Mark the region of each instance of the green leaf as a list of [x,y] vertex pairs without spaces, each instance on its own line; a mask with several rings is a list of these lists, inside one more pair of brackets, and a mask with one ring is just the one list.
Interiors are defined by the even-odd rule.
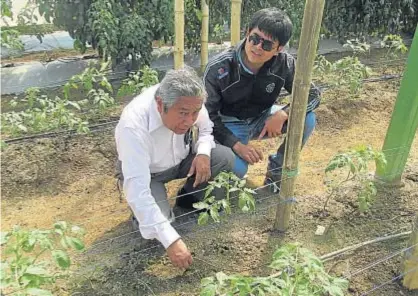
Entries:
[[221,272],[217,272],[219,273],[216,273],[216,278],[221,286],[224,284],[224,280],[225,282],[228,278],[228,277],[225,273]]
[[203,225],[207,224],[209,218],[209,214],[206,212],[202,213],[201,212],[198,218],[198,225]]
[[52,296],[53,294],[49,291],[43,289],[35,288],[29,288],[24,291],[29,295],[38,296]]
[[72,237],[66,237],[67,239],[67,241],[72,248],[79,251],[84,250],[85,247],[83,242],[80,239]]
[[31,266],[27,268],[25,272],[26,274],[37,275],[45,275],[49,273],[43,268],[39,266]]
[[54,250],[53,252],[52,250],[52,255],[56,263],[60,268],[65,269],[69,268],[71,264],[71,263],[70,259],[67,253],[61,250]]
[[217,208],[213,207],[211,207],[209,211],[210,213],[210,215],[215,222],[220,222],[220,218],[219,213]]
[[201,296],[215,296],[216,294],[216,285],[212,283],[207,285],[201,290],[200,295]]
[[201,210],[199,209],[208,209],[210,207],[207,203],[203,202],[198,202],[193,204],[193,208]]
[[[66,237],[64,235],[60,240],[60,242],[61,246],[65,249],[68,249],[69,248],[69,244]],[[58,231],[62,231],[60,230],[55,230]]]
[[206,286],[214,282],[214,278],[212,277],[205,277],[207,278],[203,278],[201,281],[201,286]]
[[17,127],[24,132],[27,132],[28,131],[27,127],[22,124],[18,124]]
[[65,231],[67,228],[67,223],[64,221],[60,221],[55,223],[54,222],[54,227],[55,229],[59,229]]

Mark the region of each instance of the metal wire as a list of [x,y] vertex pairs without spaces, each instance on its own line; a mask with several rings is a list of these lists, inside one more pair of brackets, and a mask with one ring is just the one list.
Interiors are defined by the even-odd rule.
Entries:
[[[31,140],[39,138],[47,138],[61,135],[63,134],[78,135],[76,129],[69,129],[71,130],[66,130],[32,135],[14,138],[7,139],[3,140],[6,144],[16,143],[28,140]],[[114,120],[98,124],[95,124],[87,126],[91,130],[90,133],[101,132],[104,130],[99,128],[101,127],[111,125],[108,129],[112,129],[114,125],[116,125],[120,120]],[[401,78],[403,75],[384,75],[380,77],[364,79],[363,82],[366,83],[386,81],[387,80]],[[322,86],[317,86],[323,91],[338,87],[337,86],[327,85]],[[348,83],[347,83],[338,86],[348,85]],[[283,94],[284,97],[287,94]]]
[[407,274],[414,271],[418,270],[418,267],[416,267],[411,269],[397,276],[392,278],[392,279],[381,284],[373,288],[362,294],[361,295],[361,296],[365,296],[370,294],[375,291],[380,289],[385,286],[392,283],[397,280],[401,278]]

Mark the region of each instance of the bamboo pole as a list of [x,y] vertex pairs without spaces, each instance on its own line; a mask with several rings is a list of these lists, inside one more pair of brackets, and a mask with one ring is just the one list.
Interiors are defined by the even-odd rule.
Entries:
[[241,13],[241,8],[242,0],[231,0],[231,30],[230,28],[231,34],[231,44],[232,46],[237,44],[240,40],[240,33]]
[[297,56],[296,68],[292,92],[292,101],[290,111],[284,163],[283,167],[281,187],[279,198],[279,203],[277,207],[276,218],[274,226],[275,230],[284,231],[288,229],[292,204],[287,201],[292,200],[294,190],[295,178],[298,169],[299,155],[302,142],[302,137],[309,93],[312,75],[312,71],[317,48],[325,0],[306,0],[302,29]]
[[174,68],[177,69],[182,68],[184,65],[184,0],[175,0],[175,37],[174,60]]
[[209,7],[207,3],[207,0],[201,0],[202,21],[201,34],[201,73],[203,73],[208,62],[208,50],[209,28]]
[[400,89],[396,101],[382,150],[391,152],[386,154],[387,165],[383,168],[377,168],[377,177],[387,183],[395,184],[400,183],[401,179],[416,132],[418,128],[418,84],[416,83],[418,75],[418,25],[410,50],[405,72],[402,79]]
[[407,288],[411,290],[418,290],[418,245],[417,247],[418,241],[418,212],[413,225],[413,227],[408,247],[413,247],[405,253],[403,265],[403,272],[405,275],[403,279],[403,285]]

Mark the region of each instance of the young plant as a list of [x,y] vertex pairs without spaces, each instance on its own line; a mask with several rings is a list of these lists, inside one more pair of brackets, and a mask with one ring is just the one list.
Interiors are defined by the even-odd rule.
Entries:
[[106,92],[102,89],[93,89],[88,92],[88,97],[93,104],[94,106],[98,106],[99,110],[99,111],[103,111],[108,108],[115,105],[115,101],[113,97],[112,97]]
[[200,296],[231,295],[278,295],[282,296],[289,295],[307,296],[316,295],[343,296],[348,287],[348,282],[347,280],[332,276],[327,273],[320,259],[307,249],[303,248],[298,244],[287,244],[275,251],[270,267],[272,270],[272,275],[265,277],[254,277],[238,275],[229,276],[222,272],[217,273],[215,277],[210,277],[202,279]]
[[351,48],[355,56],[359,55],[360,54],[370,53],[370,44],[367,44],[369,43],[359,41],[359,39],[355,38],[357,39],[347,40],[347,42],[342,46]]
[[122,85],[118,91],[117,96],[120,97],[130,95],[135,95],[140,93],[145,88],[149,87],[158,83],[158,75],[157,71],[147,66],[145,66],[139,71],[135,73],[130,73],[128,78],[122,81]]
[[[350,181],[353,182],[357,197],[358,207],[361,212],[367,211],[377,193],[376,187],[369,173],[369,164],[373,162],[379,167],[384,168],[386,165],[386,159],[384,153],[374,150],[370,147],[360,146],[349,152],[337,154],[330,161],[325,169],[326,178],[326,182],[329,192],[327,199],[324,205],[324,212],[329,200],[341,187],[345,183]],[[332,177],[331,174],[338,170],[342,171],[344,176],[342,180],[334,175]]]
[[215,39],[217,44],[222,44],[224,39],[226,38],[226,33],[224,27],[225,24],[216,24],[213,30],[213,36]]
[[84,250],[84,244],[81,238],[84,234],[82,229],[76,226],[70,226],[65,221],[61,221],[54,224],[53,229],[47,230],[25,230],[16,225],[11,232],[1,233],[1,245],[3,254],[1,262],[1,290],[8,295],[11,294],[19,296],[34,295],[52,295],[53,284],[59,279],[69,276],[69,269],[71,265],[71,260],[68,251],[72,249],[78,251]]
[[363,64],[359,61],[358,57],[354,56],[345,57],[333,63],[329,62],[326,58],[322,56],[318,56],[314,67],[315,75],[319,80],[328,82],[330,85],[339,87],[343,86],[347,86],[351,95],[354,97],[360,93],[362,87],[362,83],[363,79],[369,77],[371,74],[371,69]]
[[397,58],[401,55],[407,53],[408,49],[404,43],[402,37],[398,35],[394,35],[390,34],[386,35],[381,43],[382,48],[387,48],[387,53],[386,51],[385,57]]
[[[22,133],[39,132],[48,130],[52,130],[64,127],[72,128],[76,128],[79,133],[84,133],[88,132],[87,123],[72,111],[75,110],[81,111],[79,103],[56,97],[55,99],[51,99],[44,95],[40,95],[40,92],[38,88],[29,88],[26,92],[25,98],[21,101],[28,105],[24,111],[15,112],[15,111],[3,113],[1,116],[2,124],[2,130],[13,135],[18,135]],[[13,108],[18,104],[16,100],[12,100],[10,104]]]
[[[216,222],[220,222],[219,210],[224,210],[226,214],[231,214],[231,193],[236,192],[238,199],[238,207],[244,212],[254,211],[255,207],[255,200],[253,194],[257,193],[253,190],[245,187],[246,180],[241,179],[231,172],[222,172],[216,176],[214,180],[209,182],[209,185],[205,192],[204,201],[193,204],[194,208],[201,210],[206,210],[200,214],[198,220],[198,224],[202,225],[207,223],[210,217]],[[218,200],[211,194],[216,188],[225,190],[227,198]]]
[[101,64],[98,69],[93,62],[90,62],[87,68],[80,74],[72,76],[70,80],[65,84],[63,88],[64,98],[69,99],[70,91],[72,89],[78,89],[81,84],[83,90],[87,92],[87,93],[97,86],[102,89],[112,93],[113,89],[105,75],[109,72],[111,60]]

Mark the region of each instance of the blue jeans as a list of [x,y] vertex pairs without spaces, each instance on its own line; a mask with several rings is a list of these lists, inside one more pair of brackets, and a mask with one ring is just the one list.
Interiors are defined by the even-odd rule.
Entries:
[[[257,139],[263,128],[266,120],[273,114],[280,110],[280,106],[274,105],[262,113],[259,117],[242,120],[234,117],[224,116],[222,114],[222,121],[227,128],[231,130],[233,134],[237,137],[242,144],[248,144],[249,140]],[[275,154],[269,156],[268,170],[272,175],[273,180],[281,177],[281,169],[284,160],[285,144],[285,140],[284,140]],[[306,116],[302,141],[302,145],[303,147],[314,130],[316,123],[316,114],[313,112],[308,112]],[[233,171],[236,175],[242,178],[247,173],[248,167],[248,163],[237,155],[235,155],[235,161]],[[283,135],[287,130],[287,122],[283,126],[282,131]],[[266,135],[263,139],[269,138]]]

